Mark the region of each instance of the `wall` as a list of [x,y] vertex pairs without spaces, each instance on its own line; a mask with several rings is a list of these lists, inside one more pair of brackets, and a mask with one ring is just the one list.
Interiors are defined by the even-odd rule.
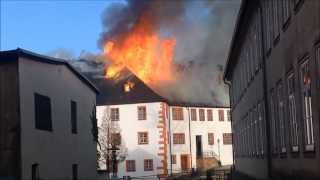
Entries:
[[[161,109],[161,105],[161,102],[151,103],[129,104],[123,105],[99,106],[97,108],[97,115],[99,127],[100,127],[105,113],[107,108],[119,108],[120,121],[112,121],[120,127],[121,141],[122,145],[127,149],[127,155],[126,160],[136,160],[136,172],[126,172],[125,161],[118,164],[118,177],[127,176],[135,177],[140,176],[150,176],[159,174],[163,174],[165,172],[159,167],[163,167],[163,163],[160,161],[164,158],[157,153],[159,153],[160,141],[161,141],[160,136],[161,135],[157,126],[159,125],[159,112]],[[138,132],[148,132],[149,143],[145,145],[138,145]],[[140,106],[145,106],[146,108],[147,120],[138,120],[137,107]],[[144,171],[144,159],[153,159],[153,171]]]
[[[22,176],[24,180],[31,179],[31,166],[35,163],[39,163],[40,177],[47,180],[62,179],[71,179],[72,173],[72,164],[78,164],[79,179],[96,179],[96,144],[91,133],[92,124],[90,118],[92,111],[95,106],[95,102],[96,94],[64,65],[53,65],[30,60],[20,59],[19,64],[20,93],[21,125],[21,145],[22,167]],[[34,96],[34,92],[50,97],[51,101],[52,122],[53,128],[52,132],[35,129]],[[71,114],[70,101],[72,100],[77,102],[77,113],[78,134],[71,134]]]
[[10,59],[5,59],[1,59],[0,66],[0,179],[6,177],[10,177],[18,179],[20,175],[20,164],[19,166],[20,158],[19,153],[20,149],[19,142],[20,142],[19,129],[20,125],[19,118],[19,108],[18,103],[19,99],[18,92],[18,70],[17,61],[14,60],[7,62],[4,61]]
[[[176,155],[176,164],[172,164],[173,173],[181,171],[181,163],[180,154],[192,154],[192,159],[190,159],[190,165],[192,162],[192,168],[197,168],[196,159],[196,135],[201,135],[202,138],[203,152],[207,152],[212,151],[219,157],[219,147],[220,149],[220,158],[222,165],[233,165],[233,154],[232,145],[223,145],[223,133],[231,133],[231,122],[227,120],[227,111],[230,108],[210,108],[188,107],[183,107],[184,119],[183,121],[175,120],[172,119],[172,106],[170,107],[171,115],[171,120],[170,118],[171,126],[171,140],[172,154]],[[173,144],[173,133],[185,133],[185,144]],[[191,117],[191,113],[188,113],[189,109],[196,109],[197,115],[197,121],[192,121],[190,118],[190,130],[191,134],[189,134],[189,114]],[[199,121],[199,109],[205,109],[205,121]],[[214,133],[214,145],[208,145],[208,133]],[[207,112],[208,108],[212,110],[213,117],[213,121],[207,121]],[[218,112],[220,109],[224,110],[224,121],[219,121]],[[191,153],[190,150],[190,141],[191,143]],[[191,135],[191,141],[189,140]],[[220,142],[218,144],[218,138]]]

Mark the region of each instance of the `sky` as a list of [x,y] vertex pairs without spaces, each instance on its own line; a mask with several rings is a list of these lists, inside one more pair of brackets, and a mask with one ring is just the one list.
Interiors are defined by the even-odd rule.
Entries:
[[1,40],[0,46],[0,50],[6,50],[15,49],[18,47],[33,51],[38,53],[45,54],[57,49],[66,49],[78,56],[82,50],[88,51],[94,53],[100,52],[97,45],[97,40],[102,31],[101,16],[104,9],[114,1],[120,1],[118,0],[95,0],[91,1],[79,0],[51,0],[53,1],[45,0],[0,0],[1,11],[0,24],[0,35]]

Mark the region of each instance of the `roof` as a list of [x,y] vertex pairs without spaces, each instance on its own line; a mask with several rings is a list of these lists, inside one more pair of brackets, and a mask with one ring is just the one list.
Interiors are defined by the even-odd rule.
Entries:
[[20,59],[17,57],[25,57],[29,60],[32,60],[40,62],[45,63],[56,65],[64,65],[72,72],[84,83],[94,91],[98,94],[99,94],[99,90],[83,75],[78,71],[70,64],[65,60],[51,57],[35,53],[24,49],[18,48],[14,50],[2,51],[0,51],[0,57],[15,57],[13,58],[3,59],[1,58],[0,60],[15,60]]
[[[161,102],[166,102],[166,99],[161,96],[154,91],[141,80],[127,69],[124,69],[120,74],[122,76],[115,80],[113,79],[108,79],[103,76],[99,78],[90,76],[88,76],[92,81],[99,89],[101,93],[97,97],[97,105],[106,105],[131,104],[138,103]],[[129,91],[127,93],[124,89],[125,84],[129,82],[134,83],[134,87]]]
[[237,37],[239,36],[240,26],[241,25],[243,20],[244,20],[243,16],[244,16],[245,9],[248,3],[247,2],[249,1],[245,0],[242,0],[241,3],[241,4],[236,21],[236,23],[232,39],[230,45],[227,61],[225,68],[224,74],[224,78],[225,80],[229,80],[229,76],[232,69],[233,69],[233,64],[236,62],[232,62],[232,58],[231,55],[233,54],[235,47]]
[[[172,101],[160,95],[147,85],[135,75],[127,69],[121,70],[121,77],[115,80],[113,79],[108,79],[103,76],[98,77],[91,74],[86,74],[91,81],[98,87],[101,93],[97,97],[97,106],[108,105],[116,105],[129,104],[142,103],[161,102],[165,102],[171,106],[194,107],[229,108],[226,106],[216,106],[208,104]],[[130,82],[134,84],[134,86],[129,92],[125,92],[124,87],[127,82]]]

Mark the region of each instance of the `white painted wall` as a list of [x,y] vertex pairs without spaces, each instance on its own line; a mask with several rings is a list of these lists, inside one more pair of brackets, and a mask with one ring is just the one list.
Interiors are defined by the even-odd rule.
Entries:
[[[160,174],[163,172],[155,169],[157,166],[161,166],[160,159],[162,158],[157,155],[159,146],[158,142],[160,139],[157,127],[159,118],[158,117],[158,113],[160,109],[160,103],[145,103],[143,104],[110,105],[109,108],[119,108],[120,120],[118,123],[121,130],[122,141],[128,149],[128,155],[127,160],[136,160],[136,172],[126,172],[125,163],[120,163],[118,170],[118,177],[127,176],[144,176]],[[219,108],[211,108],[213,113],[213,121],[207,121],[207,108],[205,108],[205,121],[199,121],[199,108],[196,107],[197,113],[197,121],[190,121],[191,141],[192,167],[196,168],[196,148],[195,139],[196,135],[202,135],[203,151],[214,151],[218,156],[218,146],[220,146],[220,156],[222,165],[228,165],[233,163],[232,149],[232,145],[223,145],[222,133],[231,133],[231,123],[227,119],[227,112],[228,108],[222,108],[225,112],[225,119],[223,122],[218,120],[218,112]],[[170,127],[171,132],[170,136],[171,140],[171,154],[175,154],[176,156],[177,163],[172,165],[172,169],[173,173],[181,171],[180,160],[180,154],[190,154],[189,123],[189,118],[188,109],[190,108],[183,107],[184,119],[183,121],[172,120],[172,106],[169,113],[171,118],[169,125],[168,117],[168,111],[166,114],[167,128],[168,132]],[[137,134],[140,131],[148,131],[149,137],[149,145],[138,145]],[[152,157],[154,160],[154,171],[150,172],[144,172],[143,167],[143,159],[147,159]],[[179,145],[174,145],[172,133],[185,133],[185,144]],[[146,106],[147,112],[147,120],[138,120],[137,113],[137,106]],[[97,106],[97,116],[99,124],[101,124],[103,115],[108,106]],[[214,145],[208,145],[208,133],[214,133],[214,138],[215,142]],[[171,166],[170,145],[168,144],[167,153],[168,151],[168,172],[170,173]],[[220,145],[218,145],[217,139],[220,139]]]
[[[176,164],[172,164],[173,173],[181,171],[181,167],[180,154],[192,154],[192,167],[196,169],[196,135],[202,135],[203,152],[210,151],[214,151],[218,156],[219,154],[218,150],[220,147],[220,160],[223,165],[229,165],[233,164],[233,154],[232,145],[223,145],[223,133],[231,133],[231,122],[227,120],[227,111],[229,108],[210,108],[188,107],[183,107],[184,117],[184,121],[173,120],[172,113],[172,107],[170,107],[171,121],[171,143],[172,149],[171,153],[176,155]],[[186,144],[181,145],[173,144],[173,133],[185,133]],[[191,113],[192,112],[188,113],[189,109],[196,109],[197,115],[197,121],[190,121],[191,143],[191,151],[190,153],[189,118],[189,114],[191,117]],[[199,121],[199,109],[205,109],[205,121]],[[214,133],[214,145],[208,145],[208,133]],[[213,121],[207,121],[207,110],[211,109],[213,114]],[[218,112],[219,109],[224,110],[224,121],[219,121]],[[221,141],[218,145],[218,138]]]
[[[31,166],[35,163],[39,163],[40,177],[47,180],[66,179],[71,179],[72,175],[72,164],[78,164],[79,179],[87,180],[97,178],[96,167],[96,144],[91,133],[92,124],[90,118],[92,109],[95,105],[96,94],[73,73],[65,65],[53,65],[30,60],[19,60],[19,67],[20,105],[21,119],[21,148],[22,174],[23,180],[31,179]],[[52,132],[35,129],[34,92],[50,97],[51,101],[52,120],[53,130]],[[70,117],[71,115],[70,102],[72,100],[77,102],[77,113],[78,134],[71,134],[71,122]]]
[[[136,160],[136,172],[126,172],[125,162],[119,163],[118,168],[118,177],[127,176],[135,177],[140,176],[147,176],[161,174],[164,172],[156,168],[161,166],[161,157],[157,156],[159,147],[158,143],[160,139],[159,131],[157,127],[159,119],[158,117],[161,103],[157,102],[158,103],[149,103],[118,105],[112,105],[108,107],[113,108],[119,108],[119,121],[112,121],[115,123],[119,124],[121,136],[121,141],[122,145],[128,149],[128,155],[125,160]],[[138,145],[138,132],[144,132],[146,131],[148,132],[149,140],[149,144],[143,145]],[[97,106],[97,112],[98,126],[101,125],[104,113],[106,113],[106,108],[109,106]],[[138,120],[137,106],[146,106],[147,120]],[[144,159],[153,159],[153,163],[154,171],[144,171]]]

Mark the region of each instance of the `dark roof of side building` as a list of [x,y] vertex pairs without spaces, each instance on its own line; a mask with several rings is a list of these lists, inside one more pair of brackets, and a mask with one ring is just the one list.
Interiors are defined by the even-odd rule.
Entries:
[[[225,68],[224,73],[224,79],[226,80],[230,80],[230,72],[232,71],[233,67],[236,63],[237,62],[232,61],[232,56],[234,52],[235,48],[240,32],[240,26],[242,26],[244,22],[245,18],[244,18],[246,10],[248,7],[248,0],[242,0],[241,3],[241,4],[236,21],[234,32],[232,38],[230,45],[229,51]],[[256,3],[258,2],[254,1],[252,2]]]
[[[176,101],[172,101],[160,95],[147,85],[135,75],[127,69],[123,69],[121,73],[121,77],[117,78],[117,80],[109,79],[105,78],[104,76],[98,77],[91,74],[86,74],[91,81],[98,87],[101,93],[97,97],[97,105],[119,105],[128,104],[143,103],[160,102],[164,102],[172,106],[193,107],[227,108],[229,107],[225,106],[216,106],[211,104],[195,103]],[[134,83],[134,87],[128,92],[125,93],[124,86],[128,82]]]
[[24,49],[18,48],[14,50],[2,51],[0,51],[0,60],[4,60],[8,61],[12,60],[16,60],[20,59],[17,57],[25,57],[29,59],[30,60],[38,61],[39,62],[51,64],[56,65],[64,65],[72,72],[84,83],[91,89],[98,94],[99,94],[99,90],[83,75],[78,71],[71,65],[65,60],[51,57],[35,53]]

